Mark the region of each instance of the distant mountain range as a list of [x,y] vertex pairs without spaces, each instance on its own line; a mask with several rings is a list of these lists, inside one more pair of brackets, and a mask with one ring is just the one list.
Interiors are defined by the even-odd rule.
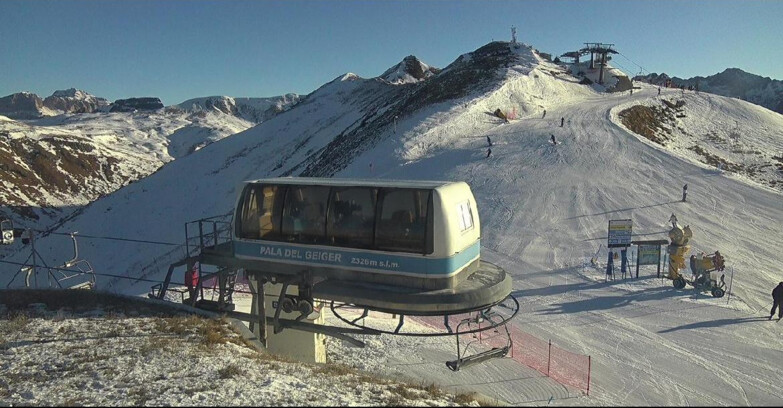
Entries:
[[686,79],[670,76],[664,73],[659,74],[653,73],[643,76],[635,76],[634,81],[641,81],[653,84],[664,85],[669,79],[674,86],[696,87],[701,91],[712,93],[719,95],[737,98],[762,106],[779,113],[783,113],[783,81],[772,79],[749,73],[737,68],[729,68],[722,72],[711,76],[704,77],[698,76]]
[[[0,115],[17,120],[28,120],[64,114],[107,112],[152,112],[165,108],[160,99],[156,97],[143,97],[119,99],[112,103],[105,99],[74,88],[59,90],[44,99],[33,93],[27,92],[16,93],[0,98]],[[235,98],[227,96],[216,96],[196,98],[171,106],[169,110],[179,110],[192,113],[197,112],[216,111],[231,115],[256,123],[260,123],[289,108],[299,101],[299,95],[290,93],[279,97],[257,98]]]
[[214,111],[235,116],[256,123],[261,123],[286,110],[299,102],[300,96],[294,93],[291,93],[280,96],[263,98],[237,98],[225,96],[214,96],[191,99],[169,108],[181,109],[188,112],[203,112]]
[[191,99],[178,105],[164,107],[159,98],[153,97],[119,99],[112,102],[77,89],[58,90],[44,100],[34,93],[22,92],[0,98],[0,177],[4,182],[0,187],[1,216],[9,210],[29,219],[38,219],[45,225],[94,200],[154,172],[166,163],[190,154],[214,142],[252,127],[299,103],[299,95],[295,94],[264,98],[236,98],[221,96]]

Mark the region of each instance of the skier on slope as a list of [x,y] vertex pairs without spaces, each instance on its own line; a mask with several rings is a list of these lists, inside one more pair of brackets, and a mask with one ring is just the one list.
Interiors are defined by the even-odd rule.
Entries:
[[778,321],[783,317],[783,282],[781,282],[773,289],[772,293],[773,301],[773,305],[768,319],[771,320],[777,308],[778,312]]
[[682,192],[682,202],[686,202],[687,190],[688,186],[686,183],[683,187]]
[[543,112],[542,119],[545,118],[546,114],[546,110],[544,108]]
[[492,147],[490,146],[492,146],[492,142],[489,136],[487,136],[487,140],[488,146]]
[[556,139],[554,134],[551,134],[551,141],[553,145],[556,145],[557,143]]
[[492,152],[491,148],[488,148],[487,154],[486,158],[489,158],[492,154]]

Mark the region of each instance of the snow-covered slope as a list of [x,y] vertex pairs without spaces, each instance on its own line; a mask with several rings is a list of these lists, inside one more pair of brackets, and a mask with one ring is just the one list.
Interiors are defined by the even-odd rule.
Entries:
[[[232,211],[240,183],[247,179],[285,175],[403,179],[466,180],[475,194],[482,223],[482,258],[504,267],[514,278],[513,290],[523,306],[514,323],[523,330],[574,352],[593,356],[591,397],[553,402],[568,405],[781,405],[783,399],[776,389],[783,377],[777,363],[783,359],[783,325],[765,322],[771,288],[780,281],[783,213],[782,194],[742,177],[717,172],[674,150],[660,148],[621,125],[618,112],[628,106],[658,103],[657,88],[644,87],[633,93],[602,93],[565,73],[562,67],[541,60],[529,46],[495,42],[463,55],[434,76],[420,82],[394,85],[379,78],[365,79],[352,75],[340,76],[304,98],[298,105],[259,125],[172,162],[151,175],[94,202],[57,231],[171,243],[182,243],[184,222]],[[656,271],[643,268],[639,280],[605,281],[604,271],[584,266],[597,251],[604,260],[608,220],[631,218],[636,239],[665,239],[671,213],[693,229],[692,250],[723,253],[733,277],[730,298],[715,299],[689,290],[676,291],[667,280],[653,279]],[[737,105],[736,100],[712,95],[686,95],[686,118],[679,118],[680,134],[706,138],[719,118],[742,129],[765,129],[752,144],[757,149],[781,149],[782,116]],[[181,247],[133,241],[86,239],[79,252],[101,273],[160,281],[168,265],[185,255]],[[45,258],[53,264],[70,257],[70,241],[52,234],[38,239]],[[151,283],[102,276],[98,284],[102,289],[144,295]],[[518,374],[490,364],[508,379],[485,385],[488,390],[515,386]],[[714,155],[731,148],[718,142],[702,144]],[[737,154],[730,160],[747,165],[761,157]],[[492,114],[497,109],[516,114],[508,124]],[[679,91],[664,89],[661,97],[673,100],[681,96]],[[680,202],[680,188],[688,183],[688,202]],[[8,259],[21,263],[28,254],[22,250]],[[507,389],[523,402],[537,400]],[[7,282],[15,271],[6,266],[3,275]],[[487,136],[493,140],[491,157],[487,157]],[[377,347],[403,347],[401,341]],[[409,352],[391,348],[387,354]],[[434,379],[447,383],[453,376]],[[548,143],[553,134],[559,143]]]

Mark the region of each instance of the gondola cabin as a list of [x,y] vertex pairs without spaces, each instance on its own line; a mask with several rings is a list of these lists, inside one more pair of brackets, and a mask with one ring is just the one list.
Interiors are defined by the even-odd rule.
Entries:
[[437,181],[405,181],[315,178],[289,178],[263,179],[245,182],[237,203],[233,221],[233,249],[235,258],[252,261],[252,267],[275,273],[310,273],[316,278],[375,283],[432,290],[453,288],[479,267],[480,243],[480,226],[476,203],[469,186],[463,182]]

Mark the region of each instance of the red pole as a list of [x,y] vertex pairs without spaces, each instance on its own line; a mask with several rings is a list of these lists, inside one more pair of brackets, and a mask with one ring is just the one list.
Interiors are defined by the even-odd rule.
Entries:
[[551,357],[551,339],[549,340],[548,355],[548,360],[547,371],[547,375],[548,377],[550,373]]
[[589,396],[590,387],[591,371],[591,358],[592,357],[588,356],[588,370],[587,389],[587,395]]
[[512,339],[511,348],[511,357],[513,360],[514,356],[514,343]]

